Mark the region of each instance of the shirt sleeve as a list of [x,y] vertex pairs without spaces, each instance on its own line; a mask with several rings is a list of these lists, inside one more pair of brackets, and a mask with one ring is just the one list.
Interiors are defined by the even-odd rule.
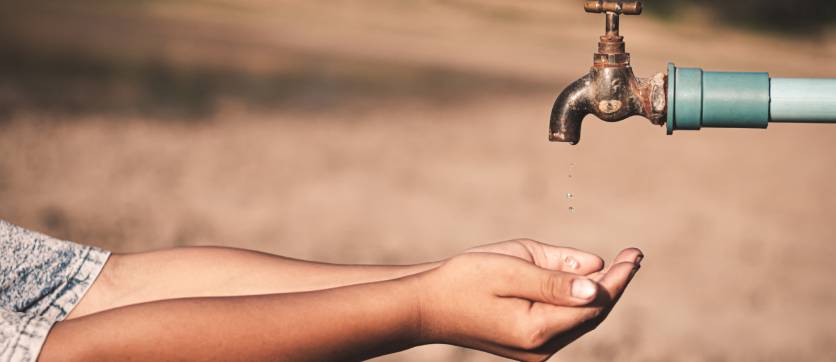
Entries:
[[105,250],[57,239],[18,227],[0,220],[0,362],[11,361],[35,361],[46,336],[53,324],[64,319],[80,301],[101,272],[110,254]]
[[20,312],[39,315],[56,320],[62,320],[79,301],[98,275],[109,256],[108,252],[92,247],[61,240],[21,228],[0,220],[0,308],[15,312]]
[[6,361],[35,362],[46,339],[46,337],[53,323],[44,317],[22,313],[17,313],[0,309],[0,361]]

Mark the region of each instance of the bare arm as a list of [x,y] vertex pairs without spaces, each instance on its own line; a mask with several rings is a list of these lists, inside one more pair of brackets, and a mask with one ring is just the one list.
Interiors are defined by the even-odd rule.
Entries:
[[434,269],[405,278],[310,292],[253,296],[189,298],[152,302],[118,308],[58,323],[49,335],[41,355],[41,361],[66,360],[346,360],[367,358],[427,343],[451,343],[522,360],[540,361],[590,330],[604,319],[637,269],[640,252],[628,248],[618,256],[611,267],[598,272],[602,266],[571,266],[579,271],[590,271],[589,277],[537,266],[521,258],[478,252],[455,257]]
[[414,289],[405,281],[389,281],[314,292],[255,296],[176,299],[127,306],[59,323],[50,332],[39,361],[105,361],[126,360],[149,361],[187,360],[248,361],[291,360],[355,360],[408,348],[415,344],[417,319]]
[[68,318],[71,319],[113,308],[145,302],[169,299],[192,297],[261,295],[319,290],[349,285],[395,279],[427,270],[439,264],[433,263],[399,266],[363,265],[342,265],[313,262],[294,259],[248,250],[218,247],[188,247],[133,254],[113,254],[98,279]]

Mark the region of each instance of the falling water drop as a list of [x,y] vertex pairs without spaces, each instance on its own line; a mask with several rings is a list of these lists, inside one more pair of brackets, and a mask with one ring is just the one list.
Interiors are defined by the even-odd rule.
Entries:
[[[568,206],[568,212],[571,214],[575,213],[575,207],[571,205],[575,195],[571,192],[566,192],[566,198]],[[569,162],[568,167],[568,185],[570,188],[573,183],[573,177],[575,162]]]

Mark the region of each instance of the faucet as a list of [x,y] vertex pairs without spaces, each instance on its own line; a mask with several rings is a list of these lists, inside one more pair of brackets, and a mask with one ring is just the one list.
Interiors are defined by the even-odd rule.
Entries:
[[650,78],[636,78],[630,66],[630,54],[626,52],[624,38],[619,33],[619,15],[640,15],[643,10],[641,1],[593,0],[584,2],[584,10],[589,13],[604,13],[606,17],[605,35],[601,36],[590,72],[572,83],[559,94],[551,112],[549,141],[579,143],[582,119],[590,113],[607,122],[617,122],[636,115],[646,117],[653,125],[666,125],[669,136],[675,130],[698,130],[704,127],[737,128],[767,128],[769,122],[816,123],[836,123],[836,78],[771,78],[767,72],[711,72],[696,68],[678,68],[670,62],[666,74],[659,73]]
[[549,140],[576,144],[580,141],[581,122],[586,115],[593,114],[602,120],[610,122],[620,121],[632,116],[640,115],[650,120],[651,124],[660,125],[665,123],[666,98],[665,93],[666,76],[660,73],[650,78],[636,78],[630,66],[630,54],[626,52],[624,37],[619,34],[619,15],[640,15],[642,11],[641,1],[585,1],[584,10],[590,13],[606,13],[606,32],[600,39],[590,72],[569,85],[557,98],[551,114]]

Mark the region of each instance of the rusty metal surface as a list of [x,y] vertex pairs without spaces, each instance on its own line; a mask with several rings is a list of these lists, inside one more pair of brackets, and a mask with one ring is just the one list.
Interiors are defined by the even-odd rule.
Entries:
[[666,76],[660,73],[651,78],[636,78],[630,66],[618,67],[593,66],[589,73],[571,84],[558,96],[551,114],[550,125],[550,141],[579,143],[582,119],[588,114],[592,114],[602,120],[610,122],[620,121],[635,115],[639,115],[649,119],[654,124],[659,125],[664,124],[666,112],[665,84]]
[[640,15],[642,11],[642,3],[639,1],[616,1],[595,0],[591,1],[585,1],[584,8],[586,12],[594,13],[611,12],[616,14],[633,15]]
[[579,143],[582,119],[588,114],[593,114],[604,121],[613,122],[620,121],[634,115],[639,115],[649,119],[654,124],[659,125],[664,124],[666,112],[666,76],[660,73],[651,78],[636,78],[630,66],[630,55],[626,51],[624,37],[619,35],[619,14],[640,14],[642,6],[640,1],[599,1],[586,1],[584,7],[587,12],[606,14],[606,23],[605,34],[599,38],[598,50],[593,57],[593,65],[590,72],[568,86],[557,98],[551,114],[549,140],[574,144]]

